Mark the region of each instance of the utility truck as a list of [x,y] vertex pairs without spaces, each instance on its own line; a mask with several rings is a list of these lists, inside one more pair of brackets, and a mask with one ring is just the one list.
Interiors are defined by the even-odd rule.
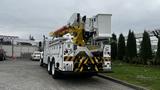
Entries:
[[[53,78],[56,78],[66,72],[73,73],[85,73],[93,75],[100,72],[106,72],[111,71],[111,58],[110,35],[110,31],[111,27],[110,20],[111,14],[98,14],[97,16],[90,18],[86,18],[86,16],[81,17],[79,13],[74,13],[67,24],[61,28],[53,32],[50,32],[50,36],[52,37],[52,41],[45,38],[44,39],[43,47],[44,47],[43,55],[44,55],[42,59],[40,59],[40,66],[47,65],[47,69],[49,74],[51,74]],[[98,30],[102,28],[102,31]]]

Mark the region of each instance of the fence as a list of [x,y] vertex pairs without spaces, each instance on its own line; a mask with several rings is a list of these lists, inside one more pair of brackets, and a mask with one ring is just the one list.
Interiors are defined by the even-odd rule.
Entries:
[[2,50],[3,48],[6,53],[6,56],[11,57],[12,57],[12,55],[15,57],[29,58],[30,58],[30,56],[33,52],[38,50],[38,47],[36,46],[32,46],[18,45],[12,45],[14,46],[10,45],[2,45]]

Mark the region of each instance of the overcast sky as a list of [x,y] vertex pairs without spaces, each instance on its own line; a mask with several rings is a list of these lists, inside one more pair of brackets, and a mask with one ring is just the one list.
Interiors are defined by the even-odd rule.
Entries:
[[38,39],[42,38],[42,35],[48,35],[49,32],[54,30],[66,24],[68,20],[73,13],[78,12],[89,17],[90,17],[97,14],[98,13],[103,13],[112,14],[112,32],[119,33],[117,34],[122,33],[127,34],[129,29],[131,29],[135,31],[136,32],[143,32],[144,29],[148,29],[159,28],[160,20],[160,0],[0,0],[0,34],[5,35],[11,35],[18,36],[22,38],[28,38],[29,34],[34,35],[36,39]]

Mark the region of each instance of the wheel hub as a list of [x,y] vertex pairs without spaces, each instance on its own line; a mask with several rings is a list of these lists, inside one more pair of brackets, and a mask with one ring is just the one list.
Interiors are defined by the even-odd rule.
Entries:
[[50,71],[50,61],[48,64],[48,71]]

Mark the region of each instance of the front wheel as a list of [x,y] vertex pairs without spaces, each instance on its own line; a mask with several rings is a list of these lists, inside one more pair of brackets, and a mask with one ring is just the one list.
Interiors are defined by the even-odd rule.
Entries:
[[43,67],[44,66],[43,59],[40,59],[40,66]]

